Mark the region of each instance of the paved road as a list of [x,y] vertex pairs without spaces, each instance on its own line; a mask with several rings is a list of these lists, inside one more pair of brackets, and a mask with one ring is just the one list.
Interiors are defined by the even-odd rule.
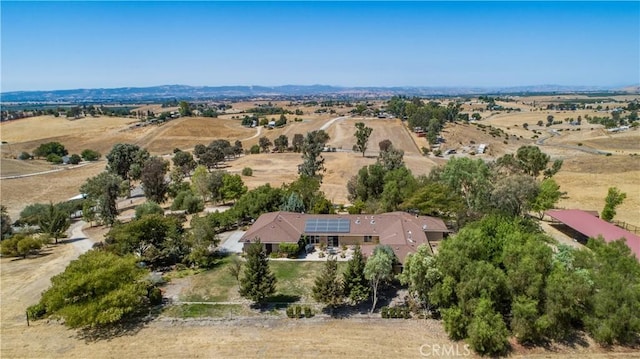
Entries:
[[580,146],[557,144],[546,144],[545,141],[553,137],[558,137],[562,135],[555,129],[551,129],[547,131],[551,136],[540,138],[535,143],[541,146],[556,147],[575,150],[593,154],[605,155],[609,153],[608,152],[588,147],[589,146]]
[[[239,242],[240,238],[247,232],[244,231],[234,231],[221,234],[223,241],[220,247],[220,251],[226,253],[242,253],[243,243]],[[228,238],[224,239],[225,235]]]

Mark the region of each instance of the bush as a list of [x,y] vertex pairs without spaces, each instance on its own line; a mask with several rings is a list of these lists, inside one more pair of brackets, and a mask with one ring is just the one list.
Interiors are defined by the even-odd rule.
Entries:
[[244,176],[252,176],[253,172],[251,168],[249,167],[245,167],[244,169],[243,167],[242,174]]
[[318,257],[320,258],[324,258],[325,257],[325,253],[322,251],[318,253]]
[[280,243],[279,246],[279,250],[280,252],[285,254],[287,258],[296,258],[299,252],[299,245],[296,243]]
[[184,210],[188,213],[196,213],[201,212],[204,208],[204,203],[201,198],[195,195],[189,190],[179,192],[171,206],[171,210]]
[[27,314],[28,318],[34,320],[42,318],[46,313],[46,309],[42,303],[38,303],[27,308]]
[[295,313],[294,312],[294,307],[292,306],[288,306],[286,309],[286,313],[287,317],[292,318],[294,318]]
[[32,156],[28,153],[23,151],[23,153],[22,151],[18,157],[18,159],[23,160],[28,160],[32,158]]
[[16,235],[8,239],[2,240],[0,247],[0,251],[4,256],[21,257],[25,258],[31,254],[37,254],[43,245],[43,240],[38,239],[31,236]]
[[260,146],[256,144],[257,145],[253,145],[250,149],[250,154],[259,154],[260,152]]
[[61,156],[54,154],[50,154],[46,156],[46,161],[56,164],[61,164],[63,161]]
[[405,306],[397,307],[386,307],[386,306],[381,308],[381,314],[382,318],[400,318],[407,319],[411,318],[411,314],[409,308]]
[[304,316],[307,318],[311,318],[314,314],[312,309],[308,306],[304,306]]
[[302,318],[303,314],[302,316],[302,310],[301,306],[297,305],[295,307],[295,317],[298,318]]
[[183,208],[187,213],[191,214],[200,212],[204,210],[204,203],[202,199],[194,195],[189,195],[184,198],[183,204]]
[[135,219],[139,219],[146,215],[153,214],[157,214],[164,215],[164,211],[160,205],[152,201],[148,201],[140,205],[135,208]]
[[72,154],[69,158],[69,163],[74,165],[80,163],[81,159],[81,157],[77,154]]
[[81,152],[81,157],[86,161],[97,161],[101,156],[102,155],[98,152],[90,149],[86,149]]

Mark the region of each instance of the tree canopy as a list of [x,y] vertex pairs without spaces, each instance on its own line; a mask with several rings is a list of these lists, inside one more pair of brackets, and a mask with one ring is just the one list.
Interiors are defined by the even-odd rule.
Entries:
[[151,285],[145,279],[147,271],[137,266],[134,256],[120,256],[107,252],[95,250],[91,250],[70,263],[63,273],[56,275],[51,279],[52,285],[48,290],[44,292],[38,304],[29,308],[28,312],[32,318],[45,316],[58,317],[64,319],[64,324],[72,328],[91,327],[101,327],[120,322],[141,313],[143,309],[151,304],[150,295],[153,291]]

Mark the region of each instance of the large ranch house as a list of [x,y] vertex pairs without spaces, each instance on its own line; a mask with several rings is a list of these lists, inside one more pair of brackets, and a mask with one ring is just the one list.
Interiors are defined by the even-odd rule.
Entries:
[[268,213],[261,215],[241,239],[245,247],[259,238],[268,253],[278,251],[279,243],[297,243],[306,237],[308,243],[319,245],[323,243],[330,247],[360,245],[365,256],[371,253],[377,244],[388,245],[393,249],[401,264],[408,254],[416,251],[418,246],[423,244],[432,245],[445,238],[449,231],[442,219],[426,216],[417,216],[402,212],[396,212],[372,215],[358,215],[340,214],[336,215],[306,214],[280,211]]

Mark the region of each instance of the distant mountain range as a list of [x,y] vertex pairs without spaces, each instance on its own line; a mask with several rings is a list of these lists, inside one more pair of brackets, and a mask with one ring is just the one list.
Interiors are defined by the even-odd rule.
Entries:
[[17,91],[0,93],[0,101],[4,103],[26,103],[30,102],[47,103],[111,103],[115,102],[132,103],[162,101],[174,99],[183,100],[200,100],[211,99],[301,97],[323,96],[340,98],[345,97],[365,98],[388,97],[396,95],[417,96],[459,96],[489,94],[568,93],[638,93],[640,87],[636,86],[621,87],[541,85],[537,86],[499,87],[492,88],[488,87],[343,87],[323,85],[287,85],[270,87],[266,86],[206,86],[162,85],[164,86],[85,89],[38,91]]

